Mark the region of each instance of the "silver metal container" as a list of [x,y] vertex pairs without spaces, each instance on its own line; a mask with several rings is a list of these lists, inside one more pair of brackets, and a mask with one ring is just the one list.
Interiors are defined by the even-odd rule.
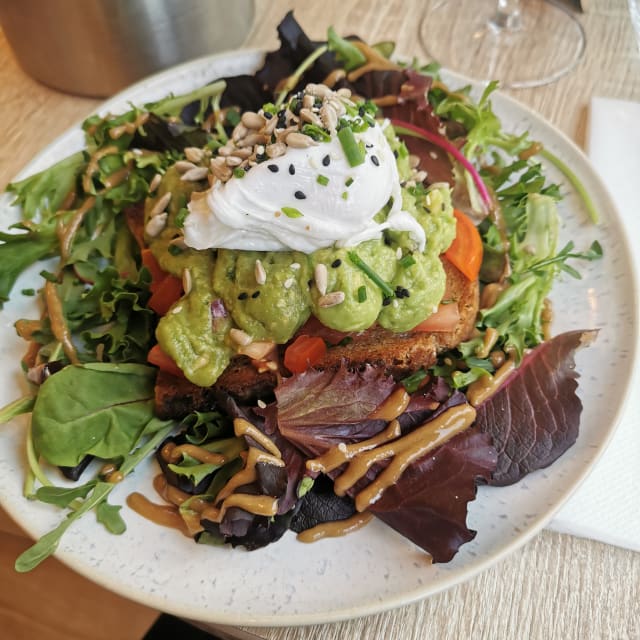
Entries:
[[26,72],[46,85],[66,92],[105,98],[144,76],[177,63],[207,54],[237,47],[243,43],[251,28],[254,15],[254,0],[0,0],[0,23],[19,62]]

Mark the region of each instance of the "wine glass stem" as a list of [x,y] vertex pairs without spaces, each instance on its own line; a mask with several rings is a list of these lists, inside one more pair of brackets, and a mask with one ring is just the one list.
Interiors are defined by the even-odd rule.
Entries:
[[521,14],[520,10],[521,4],[521,0],[497,0],[496,12],[490,20],[489,25],[494,31],[498,32],[506,30],[509,31],[517,31],[521,26]]

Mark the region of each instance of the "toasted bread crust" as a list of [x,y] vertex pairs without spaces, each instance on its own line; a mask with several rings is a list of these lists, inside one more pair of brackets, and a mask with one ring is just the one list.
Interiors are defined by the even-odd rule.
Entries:
[[[456,301],[460,317],[457,327],[452,332],[393,333],[377,325],[358,334],[347,344],[331,347],[322,361],[316,367],[320,369],[338,368],[343,361],[348,368],[358,368],[367,364],[383,368],[389,374],[399,379],[423,367],[434,365],[438,354],[451,348],[470,337],[473,331],[479,304],[479,286],[477,281],[471,282],[449,261],[442,259],[447,281],[445,299]],[[241,401],[255,401],[260,398],[269,400],[276,385],[279,373],[287,375],[285,371],[259,373],[247,357],[235,357],[213,387],[205,388],[199,387],[184,379],[160,371],[156,384],[156,413],[163,418],[180,418],[195,410],[202,411],[211,409],[216,404],[215,399],[217,391],[225,391]]]

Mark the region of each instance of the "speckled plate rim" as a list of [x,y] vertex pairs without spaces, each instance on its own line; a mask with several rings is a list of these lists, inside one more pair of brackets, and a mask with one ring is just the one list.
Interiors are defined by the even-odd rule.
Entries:
[[[606,428],[592,438],[583,461],[574,449],[549,468],[529,477],[534,485],[556,485],[564,467],[570,466],[570,480],[555,488],[550,504],[515,525],[516,533],[506,536],[486,552],[469,552],[469,546],[477,544],[484,535],[480,529],[477,539],[466,545],[450,565],[436,565],[445,569],[434,578],[386,593],[382,599],[348,600],[292,612],[251,613],[246,606],[223,610],[204,608],[185,601],[184,597],[169,597],[140,588],[129,582],[116,570],[102,567],[98,570],[74,549],[61,548],[55,555],[74,570],[106,588],[140,603],[190,619],[229,625],[284,626],[330,622],[371,614],[410,603],[468,580],[526,543],[545,525],[585,478],[606,447],[622,414],[639,348],[638,339],[626,348],[620,379],[614,394],[616,410],[608,418]],[[605,226],[623,264],[626,280],[618,284],[618,292],[622,288],[633,293],[628,303],[625,328],[638,337],[638,280],[633,268],[629,245],[622,222],[606,189],[582,151],[570,140],[541,117],[508,96],[496,94],[493,100],[496,112],[512,125],[521,122],[534,123],[536,137],[563,157],[589,189],[599,209],[608,212]],[[249,70],[260,63],[263,52],[246,50],[224,53],[195,60],[154,75],[130,87],[102,104],[96,111],[100,113],[117,110],[131,101],[141,103],[162,97],[176,78],[186,75],[193,78],[204,73],[210,82],[220,73],[228,73],[229,65],[235,69],[232,73]],[[15,178],[20,179],[49,165],[52,155],[60,157],[63,148],[66,155],[82,145],[80,129],[76,125],[39,153]],[[32,515],[14,488],[11,495],[3,489],[0,502],[15,520],[34,537],[41,535],[48,527]],[[470,507],[471,526],[479,504],[490,499],[487,494],[497,489],[481,488],[477,499]],[[444,74],[454,85],[467,83],[459,76]],[[517,494],[516,486],[498,490]],[[6,210],[6,199],[0,202],[0,215]],[[381,534],[383,538],[396,535],[386,529]],[[584,397],[585,409],[589,408],[592,399]],[[261,563],[260,552],[254,552],[255,562]],[[127,540],[116,539],[117,545],[127,545]],[[317,551],[310,551],[308,555],[322,554],[322,547]],[[400,544],[401,554],[411,547]],[[424,567],[425,575],[434,569]],[[357,536],[368,536],[366,529]],[[377,537],[377,529],[368,537]],[[0,436],[0,453],[4,447]],[[220,66],[224,71],[213,72]],[[581,437],[575,446],[580,447]],[[192,81],[193,86],[202,83]]]

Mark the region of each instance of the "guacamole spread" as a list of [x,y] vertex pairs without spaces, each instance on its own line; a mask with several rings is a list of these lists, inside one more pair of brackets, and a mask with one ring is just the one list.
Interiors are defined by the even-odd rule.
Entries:
[[[408,231],[385,230],[380,237],[346,247],[331,246],[306,253],[299,251],[245,251],[233,249],[192,249],[180,243],[187,205],[194,191],[204,191],[208,186],[206,182],[183,181],[175,168],[166,172],[157,191],[146,203],[145,212],[148,220],[156,202],[168,192],[172,193],[166,226],[160,234],[146,240],[163,270],[183,279],[184,294],[159,321],[156,334],[162,350],[172,358],[190,381],[201,386],[210,386],[216,381],[239,348],[229,336],[231,328],[241,329],[253,340],[285,344],[313,314],[326,326],[344,332],[360,332],[377,323],[392,332],[409,331],[435,311],[445,292],[445,274],[438,256],[448,248],[456,233],[448,185],[421,186],[409,183],[401,188],[403,210],[409,212],[424,230],[426,237],[425,249],[421,251]],[[400,180],[406,180],[410,174],[406,147],[387,132],[390,143],[396,154]],[[384,223],[388,205],[375,218]]]

